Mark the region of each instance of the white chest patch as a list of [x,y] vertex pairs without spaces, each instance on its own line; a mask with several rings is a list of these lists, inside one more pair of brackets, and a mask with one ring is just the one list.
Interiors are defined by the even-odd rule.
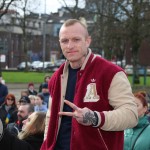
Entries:
[[97,96],[96,84],[95,83],[91,83],[87,85],[87,90],[84,98],[84,102],[98,102],[96,101],[100,100],[100,96],[98,94]]

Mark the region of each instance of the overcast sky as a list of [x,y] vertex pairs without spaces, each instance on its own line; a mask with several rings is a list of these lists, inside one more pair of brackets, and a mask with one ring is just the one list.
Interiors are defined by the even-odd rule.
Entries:
[[[58,8],[61,8],[63,5],[64,4],[63,1],[59,0],[46,0],[46,9],[46,13],[55,12],[57,12]],[[45,0],[41,0],[41,5],[40,9],[41,13],[44,13],[45,11],[44,12],[45,6]],[[75,0],[66,0],[67,5],[70,6],[74,6]],[[80,0],[79,1],[80,3],[78,4],[83,4],[83,2],[80,2]],[[84,0],[81,0],[82,1]]]
[[[64,5],[63,1],[59,0],[29,0],[27,5],[27,9],[30,11],[38,13],[43,13],[47,12],[45,13],[50,14],[52,11],[53,13],[58,11],[58,9],[62,7],[63,5],[64,7]],[[23,1],[19,1],[21,2],[16,2],[16,6],[18,7],[15,7],[21,14],[23,9],[22,10],[23,6],[24,8]],[[74,6],[75,0],[67,0],[65,1],[67,4],[67,6]],[[14,7],[13,4],[12,7]],[[45,7],[45,5],[46,6],[46,10]],[[84,0],[80,0],[82,1]],[[46,5],[45,4],[46,1]],[[79,4],[81,4],[80,2]]]
[[[55,12],[57,12],[58,8],[62,7],[61,6],[61,4],[56,0],[46,0],[46,7],[46,13]],[[44,8],[45,5],[45,4],[44,4],[43,5],[43,9],[42,9],[44,13],[44,9],[45,7]],[[41,0],[43,1],[43,3],[45,2],[45,0]]]

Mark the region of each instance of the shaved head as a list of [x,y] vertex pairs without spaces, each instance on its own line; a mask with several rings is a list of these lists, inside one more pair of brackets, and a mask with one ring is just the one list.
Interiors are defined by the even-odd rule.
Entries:
[[[85,34],[87,38],[89,35],[87,28],[87,25],[85,24],[86,23],[76,19],[67,19],[69,20],[65,21],[60,30],[61,33],[61,30],[65,27],[74,26],[72,25],[78,24],[82,26],[85,31]],[[59,36],[60,38],[60,33]]]

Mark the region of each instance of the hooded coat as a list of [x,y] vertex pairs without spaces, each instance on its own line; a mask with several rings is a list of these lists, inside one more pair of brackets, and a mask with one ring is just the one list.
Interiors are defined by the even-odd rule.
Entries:
[[140,118],[139,119],[138,125],[133,128],[129,129],[126,129],[124,133],[124,150],[150,150],[150,126],[148,121],[147,116],[144,116]]

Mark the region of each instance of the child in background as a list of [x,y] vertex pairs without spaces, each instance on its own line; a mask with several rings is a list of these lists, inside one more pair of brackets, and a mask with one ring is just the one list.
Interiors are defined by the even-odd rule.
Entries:
[[30,103],[34,106],[35,106],[35,102],[36,96],[32,95],[29,95],[28,98],[30,99]]
[[21,97],[24,96],[28,96],[29,95],[28,91],[21,91]]
[[39,111],[43,112],[47,112],[47,106],[44,102],[44,96],[41,94],[39,94],[36,96],[34,110],[35,112]]

